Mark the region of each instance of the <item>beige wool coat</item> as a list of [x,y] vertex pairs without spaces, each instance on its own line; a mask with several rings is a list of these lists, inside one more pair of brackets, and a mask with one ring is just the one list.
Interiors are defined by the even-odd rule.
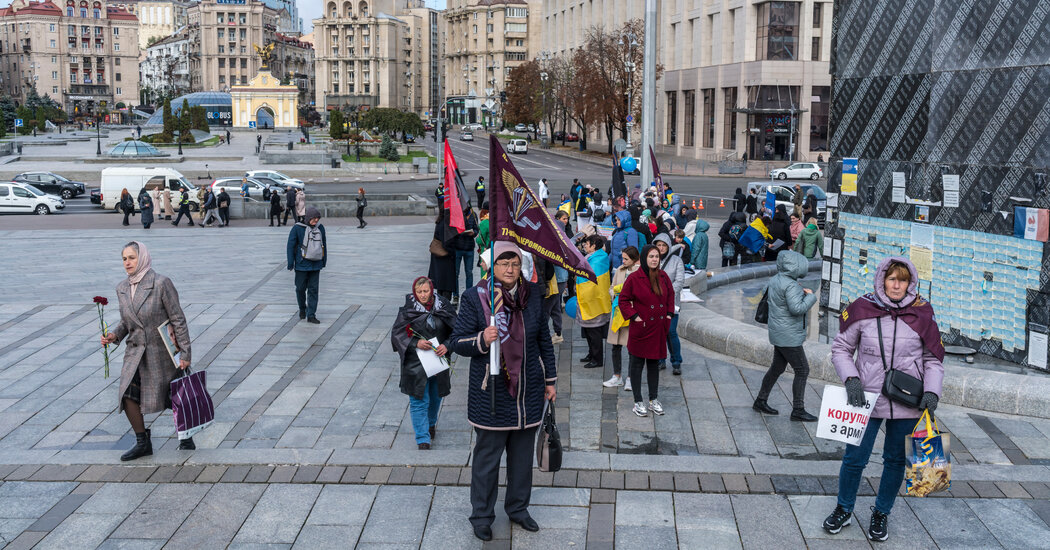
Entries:
[[[610,286],[610,294],[614,299],[618,293],[614,289],[625,282],[628,276],[640,267],[640,263],[636,263],[632,268],[628,269],[622,265],[614,270],[612,280]],[[611,330],[611,326],[607,336],[607,340],[610,345],[626,345],[628,341],[628,326],[624,326],[620,330],[616,331]]]
[[133,300],[131,296],[130,283],[125,279],[116,288],[121,320],[112,330],[119,342],[123,341],[126,345],[118,395],[119,409],[123,411],[123,397],[136,372],[140,372],[141,386],[141,409],[143,414],[160,412],[170,407],[170,383],[179,372],[164,346],[158,328],[164,321],[169,321],[174,329],[175,341],[182,353],[181,359],[189,361],[191,357],[190,338],[186,318],[181,308],[177,291],[170,279],[151,270],[139,283]]

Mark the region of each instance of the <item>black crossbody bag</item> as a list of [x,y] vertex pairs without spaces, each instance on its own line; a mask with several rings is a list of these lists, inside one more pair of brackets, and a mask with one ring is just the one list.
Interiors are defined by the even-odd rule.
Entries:
[[885,356],[881,323],[881,317],[876,319],[878,330],[880,353],[884,369],[884,380],[882,392],[889,400],[913,408],[919,408],[924,389],[924,381],[908,374],[893,368],[893,362],[895,358],[896,332],[896,317],[895,321],[890,363],[887,367]]

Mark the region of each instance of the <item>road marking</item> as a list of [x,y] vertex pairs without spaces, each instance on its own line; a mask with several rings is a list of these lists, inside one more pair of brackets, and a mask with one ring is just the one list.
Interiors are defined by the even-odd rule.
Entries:
[[[508,153],[508,157],[514,157],[514,164],[517,164],[518,160],[531,164],[535,165],[542,168],[552,168],[552,166],[527,159],[518,157],[515,155]],[[482,146],[473,145],[469,146],[476,148],[483,152],[488,153],[488,151]]]

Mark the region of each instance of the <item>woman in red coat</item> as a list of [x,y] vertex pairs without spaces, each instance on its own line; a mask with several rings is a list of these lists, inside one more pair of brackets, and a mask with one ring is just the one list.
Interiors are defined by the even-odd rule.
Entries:
[[[665,359],[667,350],[666,342],[675,306],[673,285],[669,277],[660,267],[660,253],[654,245],[647,245],[642,250],[642,267],[627,278],[620,293],[619,307],[624,318],[630,320],[627,346],[630,358],[630,375],[635,404],[632,412],[641,417],[647,416],[649,410],[658,415],[664,415],[664,410],[658,399],[659,361]],[[647,370],[647,381],[649,396],[649,408],[642,402],[641,384],[641,373],[644,366]]]

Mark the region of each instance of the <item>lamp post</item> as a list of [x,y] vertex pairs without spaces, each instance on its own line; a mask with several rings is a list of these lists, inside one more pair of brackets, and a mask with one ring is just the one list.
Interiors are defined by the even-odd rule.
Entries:
[[100,136],[99,123],[100,119],[98,111],[96,111],[96,130],[97,146],[96,155],[101,156]]
[[647,185],[652,181],[653,169],[651,162],[644,151],[652,147],[654,135],[655,101],[656,27],[657,15],[656,0],[645,0],[644,38],[643,93],[643,106],[641,115],[642,131],[642,184]]
[[[633,73],[636,65],[633,61],[633,51],[635,47],[639,45],[633,33],[624,33],[617,43],[621,46],[627,45],[628,53],[624,63],[625,72],[627,73],[627,102],[627,116],[631,115],[633,103]],[[631,140],[633,121],[626,122],[627,128],[626,142],[628,149],[633,147]],[[630,152],[633,157],[633,150]]]
[[183,155],[183,152],[181,140],[181,131],[178,130],[174,130],[174,134],[177,142],[178,144],[178,153],[180,156]]

